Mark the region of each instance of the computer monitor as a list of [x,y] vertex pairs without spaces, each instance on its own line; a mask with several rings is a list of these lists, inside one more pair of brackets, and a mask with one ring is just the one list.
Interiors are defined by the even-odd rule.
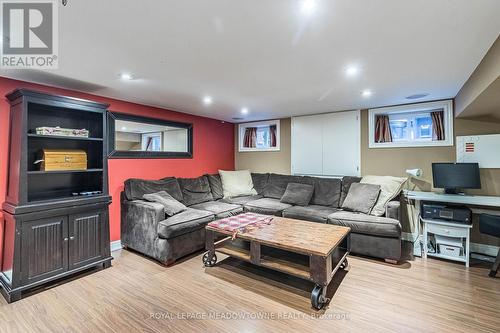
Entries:
[[433,185],[436,188],[445,188],[445,193],[452,194],[457,194],[462,189],[480,189],[481,185],[479,169],[478,163],[432,163]]

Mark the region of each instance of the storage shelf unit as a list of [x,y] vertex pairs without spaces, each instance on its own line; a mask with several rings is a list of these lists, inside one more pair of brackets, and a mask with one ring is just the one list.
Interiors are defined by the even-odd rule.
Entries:
[[[435,219],[428,219],[420,218],[423,225],[423,258],[429,256],[449,260],[464,262],[467,268],[469,267],[470,245],[470,230],[473,226],[471,224],[467,224]],[[427,246],[429,238],[429,235],[438,235],[456,239],[464,243],[463,252],[460,256],[452,256],[439,253],[437,243],[436,246],[435,253],[429,252]]]
[[[11,106],[11,130],[9,164],[9,177],[6,200],[2,207],[4,212],[3,231],[4,238],[1,262],[0,284],[2,293],[9,302],[20,299],[23,293],[35,287],[95,266],[109,267],[110,261],[108,207],[111,201],[108,191],[107,168],[106,114],[108,105],[69,97],[51,95],[34,91],[19,89],[6,96]],[[87,155],[87,170],[40,171],[40,164],[34,163],[41,157],[42,149],[83,150]],[[37,127],[56,127],[89,130],[89,137],[52,136],[35,134]],[[75,196],[74,193],[99,191],[100,194],[89,196]]]

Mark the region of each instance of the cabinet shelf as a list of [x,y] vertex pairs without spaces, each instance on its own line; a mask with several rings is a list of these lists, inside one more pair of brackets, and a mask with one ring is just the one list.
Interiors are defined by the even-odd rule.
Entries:
[[28,138],[39,138],[46,139],[65,140],[70,140],[89,141],[103,141],[103,138],[87,137],[80,137],[62,136],[44,135],[28,133]]
[[90,173],[103,172],[103,169],[95,168],[91,169],[83,170],[61,170],[41,171],[27,171],[28,175],[40,175],[57,174],[76,173]]

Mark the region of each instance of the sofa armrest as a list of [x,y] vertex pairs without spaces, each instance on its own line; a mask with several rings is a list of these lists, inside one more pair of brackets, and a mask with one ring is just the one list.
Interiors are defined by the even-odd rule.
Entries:
[[386,207],[386,212],[385,217],[390,218],[397,220],[401,223],[401,204],[399,200],[389,201]]
[[143,247],[151,247],[158,235],[158,223],[166,218],[163,205],[153,202],[149,202],[141,200],[135,200],[133,201],[122,201],[121,206],[121,240],[123,245],[141,251]]

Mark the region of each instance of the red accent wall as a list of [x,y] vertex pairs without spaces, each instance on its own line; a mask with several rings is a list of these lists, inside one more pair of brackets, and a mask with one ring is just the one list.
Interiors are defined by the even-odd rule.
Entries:
[[[207,173],[215,173],[219,169],[234,170],[234,125],[230,123],[222,123],[221,121],[182,113],[93,95],[0,77],[0,203],[4,202],[6,193],[9,137],[9,116],[10,110],[8,100],[3,96],[17,88],[26,88],[54,94],[76,97],[110,104],[109,110],[111,111],[192,123],[193,127],[193,159],[110,159],[108,163],[109,169],[109,192],[113,199],[110,209],[110,219],[111,241],[120,240],[120,193],[123,189],[124,181],[129,178],[159,179],[166,176],[187,177],[194,177]],[[0,243],[3,239],[1,223],[0,225]],[[4,220],[1,212],[0,212],[0,221]],[[0,262],[2,257],[1,253],[2,248],[0,245]]]

